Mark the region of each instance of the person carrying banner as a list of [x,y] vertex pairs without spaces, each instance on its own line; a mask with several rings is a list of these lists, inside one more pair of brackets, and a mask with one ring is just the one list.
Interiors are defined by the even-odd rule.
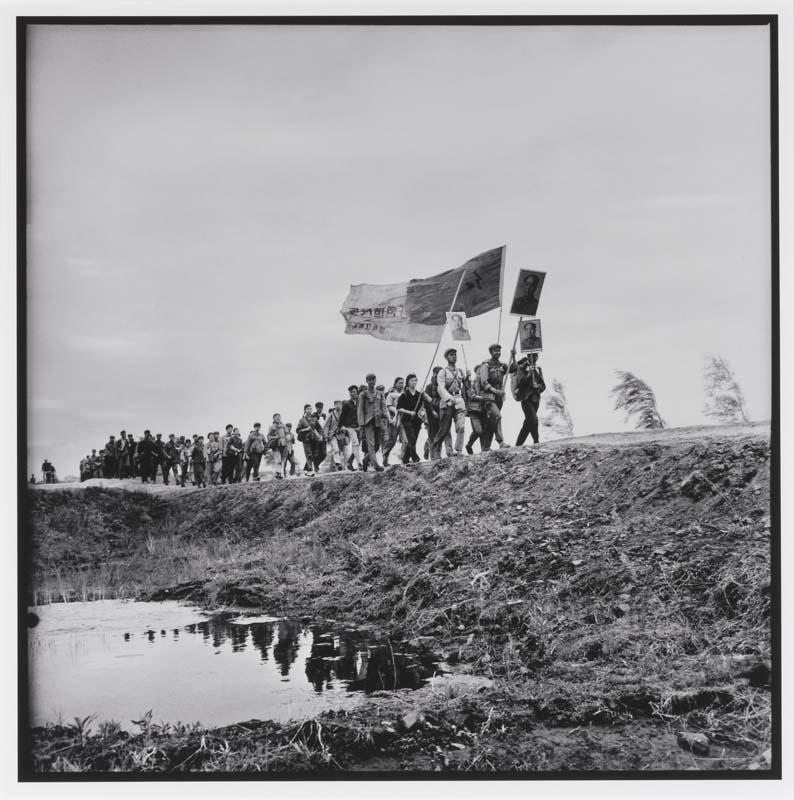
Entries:
[[516,362],[515,357],[515,350],[511,350],[511,360],[509,370],[511,377],[513,398],[520,402],[524,416],[524,422],[517,437],[516,446],[522,446],[526,440],[528,433],[532,436],[533,443],[537,444],[539,440],[537,412],[539,408],[541,394],[546,388],[541,369],[537,365],[538,354],[531,353]]
[[369,462],[373,465],[376,471],[383,471],[383,466],[379,465],[377,455],[381,445],[381,428],[382,422],[388,415],[385,405],[385,399],[382,392],[376,390],[376,375],[370,372],[366,377],[366,389],[358,394],[358,411],[357,409],[359,427],[366,442]]
[[448,364],[439,370],[437,378],[438,391],[440,400],[440,414],[439,427],[433,442],[431,450],[431,458],[435,460],[439,459],[441,445],[450,432],[454,421],[456,435],[454,451],[448,452],[448,456],[461,456],[463,452],[465,432],[466,404],[466,394],[469,388],[470,378],[470,372],[465,373],[456,366],[457,352],[456,348],[448,348],[444,354]]
[[416,450],[416,444],[422,425],[423,403],[431,403],[433,399],[424,393],[420,394],[417,389],[417,376],[411,373],[406,376],[405,383],[405,389],[401,394],[397,402],[397,411],[399,418],[400,433],[403,446],[402,462],[406,465],[410,461],[417,463],[421,460]]

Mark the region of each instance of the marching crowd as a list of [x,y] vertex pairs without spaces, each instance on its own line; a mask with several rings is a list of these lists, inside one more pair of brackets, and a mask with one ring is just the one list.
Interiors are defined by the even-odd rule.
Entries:
[[[326,461],[330,470],[383,470],[399,441],[402,464],[421,461],[416,445],[423,427],[428,431],[423,454],[425,459],[462,456],[464,450],[470,454],[478,440],[482,451],[490,451],[494,438],[500,447],[509,447],[502,436],[501,415],[509,376],[511,396],[520,403],[525,418],[515,444],[520,447],[531,434],[533,443],[539,442],[537,413],[545,384],[535,353],[517,359],[513,349],[509,363],[502,362],[500,344],[489,347],[490,358],[469,371],[458,368],[456,348],[445,350],[446,365],[433,367],[431,380],[423,390],[417,387],[417,376],[412,373],[396,379],[388,390],[370,372],[365,384],[348,386],[348,400],[337,400],[326,414],[323,402],[305,405],[297,425],[285,421],[276,413],[265,433],[259,421],[245,438],[233,424],[226,425],[224,434],[213,430],[206,437],[169,434],[167,440],[146,430],[139,441],[125,431],[110,436],[105,446],[80,461],[80,478],[141,478],[142,483],[155,482],[160,472],[164,483],[200,486],[259,480],[263,457],[273,466],[277,480],[296,474],[295,448],[301,444],[305,460],[303,474],[315,476]],[[472,428],[469,438],[465,439],[467,416]]]

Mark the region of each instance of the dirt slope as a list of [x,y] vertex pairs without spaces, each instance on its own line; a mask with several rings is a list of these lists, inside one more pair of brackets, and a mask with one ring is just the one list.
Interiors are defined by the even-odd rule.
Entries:
[[[185,597],[213,606],[243,606],[375,625],[497,680],[493,690],[470,701],[468,729],[481,732],[469,760],[441,760],[442,768],[526,769],[571,768],[768,768],[761,756],[769,746],[769,429],[763,425],[576,439],[364,475],[340,474],[313,479],[192,491],[128,492],[98,488],[30,493],[33,589],[36,595]],[[437,768],[424,749],[434,737],[426,729],[395,740],[382,752],[339,750],[333,763],[364,768]],[[492,730],[481,731],[489,707],[510,734],[511,747],[488,743]],[[580,726],[592,733],[587,757],[553,732]],[[709,749],[698,753],[677,734],[702,731]],[[431,699],[427,710],[442,728],[448,712]],[[542,742],[559,741],[548,753]]]

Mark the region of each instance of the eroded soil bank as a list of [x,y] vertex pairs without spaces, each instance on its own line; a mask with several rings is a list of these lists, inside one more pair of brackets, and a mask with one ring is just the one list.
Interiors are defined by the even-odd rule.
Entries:
[[379,693],[357,709],[285,725],[251,721],[212,731],[158,727],[144,721],[136,736],[112,728],[48,727],[32,731],[32,753],[36,770],[477,770],[768,769],[770,740],[770,607],[769,430],[765,425],[569,441],[362,475],[340,474],[309,480],[155,494],[106,489],[30,492],[32,600],[106,596],[188,599],[210,608],[241,608],[377,627],[390,637],[405,639],[465,671],[494,680],[487,689],[439,682],[414,692]]

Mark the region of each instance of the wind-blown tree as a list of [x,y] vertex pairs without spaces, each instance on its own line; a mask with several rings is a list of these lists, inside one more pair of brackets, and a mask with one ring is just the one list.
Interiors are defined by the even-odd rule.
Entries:
[[560,436],[570,437],[574,435],[574,424],[569,411],[567,398],[563,384],[555,378],[552,382],[552,392],[545,397],[545,403],[544,414],[542,418],[542,425]]
[[647,383],[630,372],[615,370],[618,382],[610,393],[615,399],[615,410],[623,410],[627,420],[634,418],[636,429],[661,429],[666,427],[666,423],[659,413],[654,392]]
[[704,415],[717,419],[722,424],[735,423],[750,423],[742,390],[726,360],[721,357],[707,356],[704,371],[704,377],[705,391],[707,400],[704,409]]

